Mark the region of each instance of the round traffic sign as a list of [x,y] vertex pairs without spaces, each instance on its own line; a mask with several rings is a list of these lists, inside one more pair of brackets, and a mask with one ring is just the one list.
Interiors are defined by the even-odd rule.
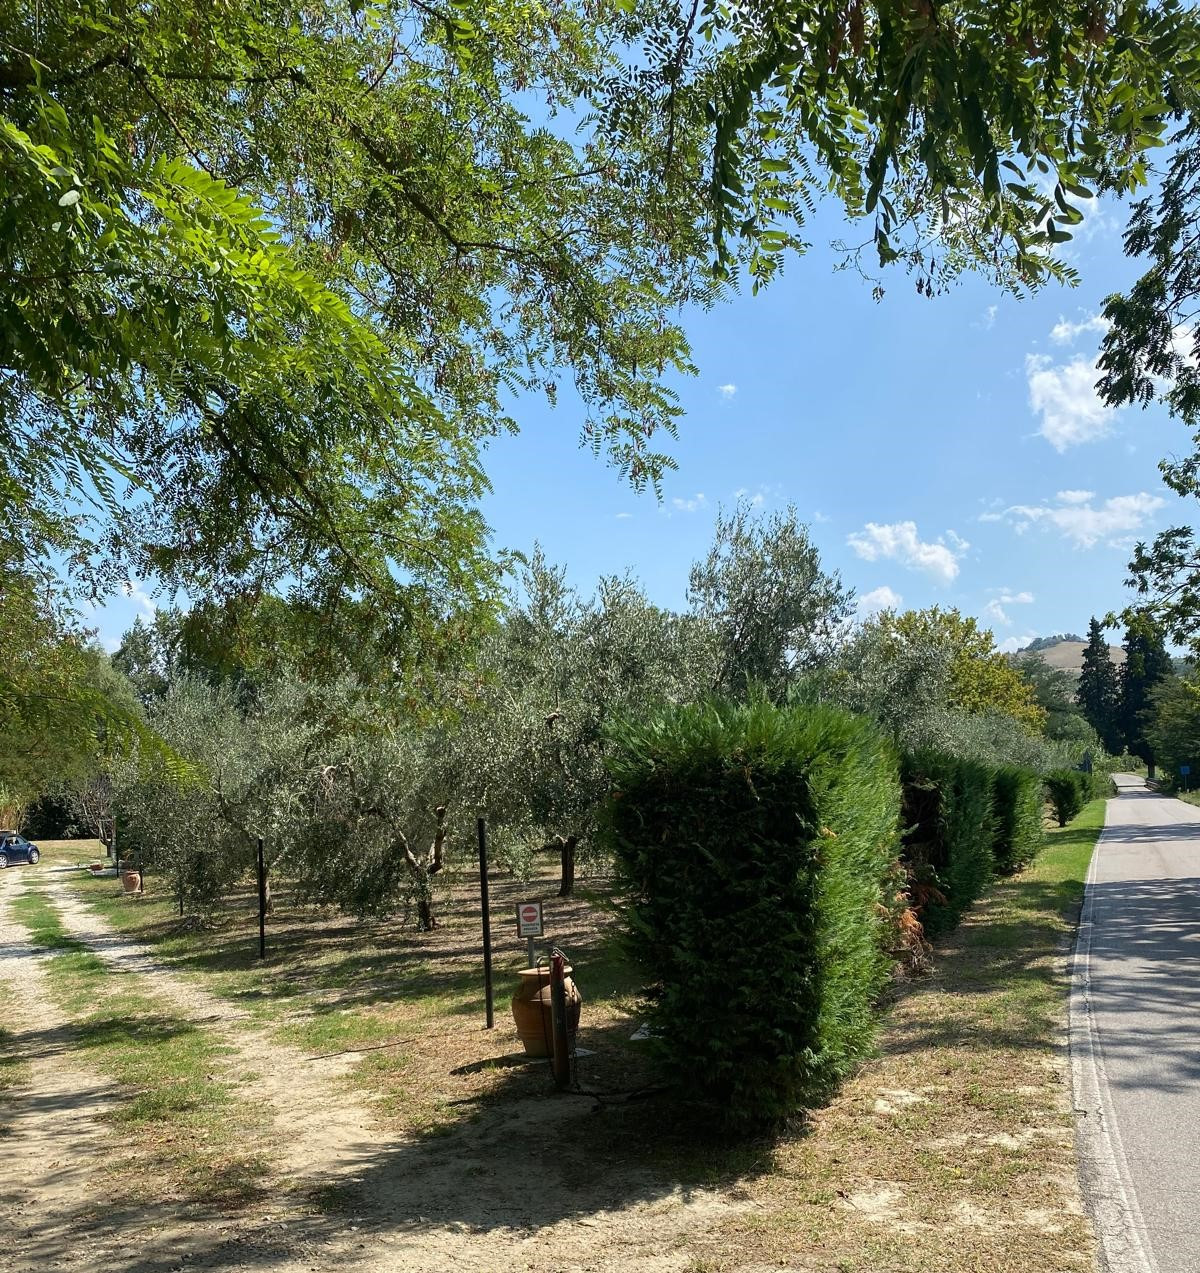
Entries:
[[527,905],[521,908],[521,918],[524,923],[529,924],[535,923],[538,918],[538,908],[533,905]]

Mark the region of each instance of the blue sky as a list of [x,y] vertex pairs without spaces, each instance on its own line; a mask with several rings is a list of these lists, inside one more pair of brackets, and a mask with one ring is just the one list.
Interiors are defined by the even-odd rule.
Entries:
[[[536,540],[584,591],[602,574],[632,571],[660,604],[682,605],[690,563],[708,548],[716,509],[743,495],[767,510],[794,503],[827,564],[855,589],[863,605],[952,606],[982,618],[1003,648],[1016,648],[1035,635],[1085,630],[1090,616],[1121,606],[1131,545],[1167,525],[1188,523],[1192,509],[1163,486],[1156,465],[1162,456],[1189,449],[1188,432],[1159,408],[1107,411],[1095,400],[1093,364],[1102,331],[1095,317],[1105,295],[1126,285],[1138,272],[1121,254],[1122,209],[1098,208],[1067,252],[1083,277],[1079,288],[1051,287],[1021,302],[967,277],[948,294],[926,300],[900,272],[884,276],[887,293],[879,303],[857,273],[834,271],[834,253],[822,245],[846,232],[833,218],[809,234],[815,246],[764,292],[685,316],[699,375],[678,385],[686,412],[671,451],[680,468],[666,478],[662,499],[633,493],[616,472],[579,447],[580,410],[567,393],[553,411],[542,400],[517,403],[521,434],[494,442],[485,463],[494,487],[484,506],[497,545],[528,550]],[[94,614],[100,637],[110,648],[136,613],[152,613],[152,588],[138,587]]]

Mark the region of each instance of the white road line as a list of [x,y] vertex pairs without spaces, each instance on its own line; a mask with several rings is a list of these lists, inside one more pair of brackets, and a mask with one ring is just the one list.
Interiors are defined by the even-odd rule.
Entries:
[[1108,821],[1097,840],[1089,868],[1071,970],[1069,1001],[1069,1041],[1076,1125],[1076,1139],[1083,1190],[1099,1242],[1106,1273],[1159,1273],[1127,1162],[1113,1108],[1101,1038],[1093,1020],[1090,998],[1091,957],[1095,894],[1093,887],[1098,860],[1109,831]]

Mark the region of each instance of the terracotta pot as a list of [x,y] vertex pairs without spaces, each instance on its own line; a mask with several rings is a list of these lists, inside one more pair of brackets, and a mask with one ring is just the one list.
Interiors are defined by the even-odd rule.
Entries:
[[121,876],[125,894],[138,894],[141,881],[140,874],[136,871],[124,871]]
[[[548,967],[521,970],[520,975],[520,986],[510,1002],[518,1035],[528,1055],[545,1058],[551,1054],[552,1028],[550,975]],[[568,1032],[572,1040],[577,1032],[580,1018],[582,998],[571,977],[572,967],[566,966],[564,987],[566,999]]]

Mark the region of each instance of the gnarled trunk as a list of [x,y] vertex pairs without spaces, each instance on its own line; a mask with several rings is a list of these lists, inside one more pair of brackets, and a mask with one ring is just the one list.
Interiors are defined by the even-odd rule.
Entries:
[[407,839],[399,828],[395,828],[396,842],[402,851],[410,873],[415,877],[417,885],[417,913],[419,930],[424,932],[431,931],[439,925],[433,910],[433,877],[443,868],[446,832],[445,823],[446,806],[439,806],[435,811],[437,820],[434,838],[430,848],[423,861],[418,859],[412,851]]
[[558,837],[561,854],[560,887],[558,893],[559,897],[570,897],[573,893],[575,877],[577,836]]

